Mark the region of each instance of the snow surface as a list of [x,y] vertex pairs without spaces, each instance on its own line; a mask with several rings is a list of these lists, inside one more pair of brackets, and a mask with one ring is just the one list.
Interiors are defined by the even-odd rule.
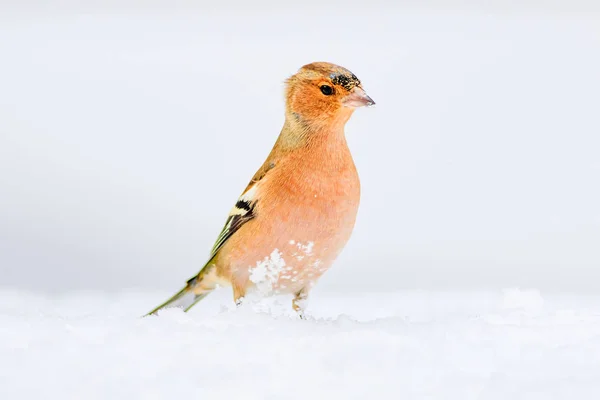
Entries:
[[138,317],[169,293],[132,293],[124,294],[80,293],[54,297],[7,291],[0,292],[0,399],[172,399],[176,398],[221,399],[229,398],[264,399],[592,399],[600,397],[600,296],[542,295],[537,291],[513,289],[502,292],[415,292],[343,294],[324,293],[314,296],[308,310],[309,320],[302,321],[292,316],[286,297],[257,301],[235,310],[228,291],[220,290],[188,314],[172,309],[156,317]]

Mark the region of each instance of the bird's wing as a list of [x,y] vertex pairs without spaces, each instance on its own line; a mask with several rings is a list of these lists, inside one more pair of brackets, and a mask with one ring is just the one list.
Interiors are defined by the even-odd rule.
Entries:
[[227,219],[224,227],[220,233],[211,251],[210,258],[212,259],[222,247],[228,239],[246,223],[251,220],[256,216],[255,211],[255,206],[258,200],[257,194],[259,191],[259,182],[263,184],[262,180],[269,170],[274,167],[274,163],[267,161],[263,165],[255,174],[242,195],[240,196],[235,205],[231,210]]
[[274,165],[273,163],[265,163],[256,173],[230,212],[224,227],[220,233],[211,251],[210,258],[197,275],[189,279],[185,287],[169,299],[154,309],[146,315],[154,314],[163,309],[169,307],[179,307],[187,311],[199,301],[206,296],[209,292],[195,293],[193,289],[198,283],[200,275],[209,267],[217,254],[229,238],[245,224],[256,216],[254,212],[258,199],[260,191],[259,184],[263,183],[262,179],[266,174]]
[[256,192],[257,186],[253,185],[240,197],[230,212],[224,227],[220,233],[211,251],[210,257],[213,258],[229,238],[247,222],[255,217],[254,210],[256,202],[254,196]]

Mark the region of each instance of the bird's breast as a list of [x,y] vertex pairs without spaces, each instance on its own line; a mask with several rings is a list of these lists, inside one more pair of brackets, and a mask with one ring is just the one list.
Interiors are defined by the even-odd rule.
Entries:
[[265,206],[264,211],[273,215],[273,222],[279,221],[282,225],[281,230],[294,229],[300,233],[303,228],[308,233],[320,234],[334,237],[345,232],[348,228],[352,229],[360,200],[360,183],[356,169],[351,159],[344,164],[329,168],[325,162],[321,161],[323,165],[308,159],[286,165],[282,165],[279,174],[274,174],[271,189],[264,194],[272,199],[264,202]]
[[348,152],[348,157],[334,160],[325,160],[308,156],[285,160],[275,165],[259,183],[258,196],[255,208],[256,217],[240,230],[240,234],[233,237],[227,248],[228,259],[231,264],[234,275],[242,276],[248,274],[248,279],[259,287],[265,287],[281,292],[296,292],[303,288],[312,286],[316,281],[331,265],[345,246],[353,230],[360,200],[360,183],[356,169]]

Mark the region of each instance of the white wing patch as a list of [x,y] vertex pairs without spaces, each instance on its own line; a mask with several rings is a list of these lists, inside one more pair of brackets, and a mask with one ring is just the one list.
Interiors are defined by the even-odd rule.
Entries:
[[258,183],[254,185],[242,195],[238,200],[250,202],[254,201],[254,198],[256,194],[258,186]]

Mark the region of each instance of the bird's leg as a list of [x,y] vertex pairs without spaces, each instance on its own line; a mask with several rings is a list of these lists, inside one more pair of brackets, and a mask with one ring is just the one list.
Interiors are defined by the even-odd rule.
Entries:
[[307,305],[308,294],[308,290],[305,288],[295,294],[295,296],[292,302],[292,306],[295,311],[296,311],[301,319],[306,319],[306,317],[304,313],[304,311]]
[[245,285],[241,284],[241,282],[237,281],[234,280],[232,283],[233,293],[235,305],[239,308],[243,303],[244,298],[246,293]]

